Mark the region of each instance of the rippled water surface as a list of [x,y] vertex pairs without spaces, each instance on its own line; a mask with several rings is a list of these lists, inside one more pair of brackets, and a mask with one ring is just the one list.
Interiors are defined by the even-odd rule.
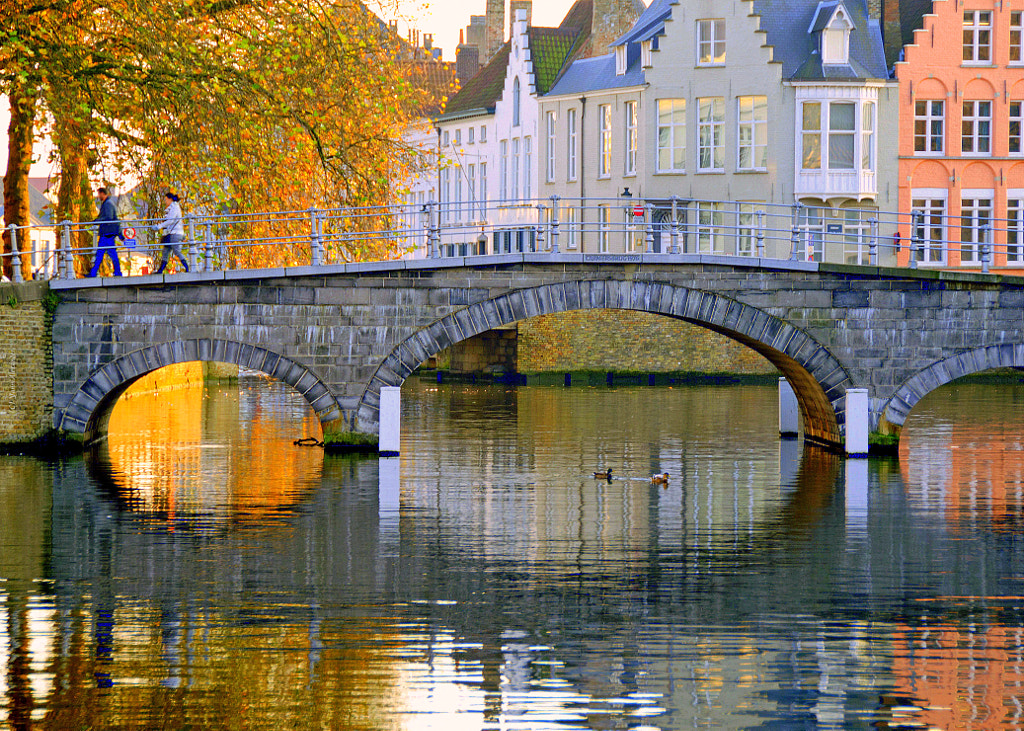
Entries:
[[[0,457],[0,728],[654,729],[717,728],[1018,728],[1024,703],[1024,387],[1005,385],[948,386],[921,402],[908,422],[899,459],[845,460],[777,437],[777,388],[757,386],[622,388],[479,386],[411,380],[403,388],[402,458],[337,457],[292,441],[320,433],[301,398],[278,384],[244,378],[238,386],[176,391],[122,400],[100,453],[53,464],[29,458]],[[668,485],[651,484],[651,474],[668,472]],[[593,472],[607,467],[614,479],[594,479]]]

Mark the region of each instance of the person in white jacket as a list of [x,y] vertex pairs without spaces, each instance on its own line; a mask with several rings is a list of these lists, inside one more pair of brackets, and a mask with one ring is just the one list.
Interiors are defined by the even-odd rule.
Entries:
[[184,239],[184,228],[181,210],[178,202],[180,197],[169,190],[165,195],[166,208],[161,226],[164,232],[161,241],[163,247],[160,265],[154,274],[161,274],[164,270],[172,253],[180,260],[185,272],[189,271],[188,263],[181,251],[181,243]]

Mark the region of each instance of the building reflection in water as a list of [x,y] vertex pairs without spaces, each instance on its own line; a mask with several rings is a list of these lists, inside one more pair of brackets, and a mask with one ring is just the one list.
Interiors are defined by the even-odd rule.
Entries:
[[[580,394],[522,388],[500,396],[442,392],[450,407],[410,397],[416,427],[400,459],[336,459],[291,444],[314,428],[270,394],[173,395],[135,410],[97,460],[54,467],[32,460],[0,460],[0,526],[0,539],[0,727],[192,726],[370,728],[505,728],[756,726],[778,717],[833,729],[856,723],[1004,729],[1018,723],[1022,600],[1000,590],[1012,577],[994,575],[1007,542],[974,556],[965,525],[1002,538],[1013,507],[997,507],[994,488],[972,503],[971,486],[1011,479],[1012,462],[998,475],[998,458],[975,459],[951,482],[911,453],[898,462],[845,461],[822,450],[805,449],[794,470],[770,434],[724,438],[774,403],[753,390],[730,402],[684,394],[651,418],[651,401],[631,391],[615,392],[598,413],[581,408]],[[966,597],[921,586],[952,566],[978,577],[979,592]],[[591,479],[593,469],[610,465],[619,476],[611,482]],[[194,416],[172,440],[167,429],[191,410]],[[651,472],[672,474],[668,488],[649,483]],[[936,511],[921,508],[936,494],[944,495]],[[88,475],[108,474],[104,491]],[[948,449],[929,458],[948,462]]]

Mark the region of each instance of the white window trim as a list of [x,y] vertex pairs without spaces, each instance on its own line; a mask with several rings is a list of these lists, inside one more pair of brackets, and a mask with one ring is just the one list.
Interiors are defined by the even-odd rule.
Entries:
[[[685,98],[662,98],[655,101],[655,131],[656,135],[655,146],[655,167],[656,173],[671,174],[684,174],[686,170],[687,138],[687,106]],[[660,123],[660,102],[681,102],[683,121],[679,123],[673,122],[668,125],[670,141],[669,147],[661,147],[661,130],[665,128]],[[679,136],[682,141],[682,150],[683,164],[681,168],[674,168],[674,156],[673,152],[676,148],[672,146],[671,142],[676,139],[675,132],[676,128],[682,128]],[[661,150],[669,150],[670,167],[665,168],[661,167]]]
[[[961,137],[960,154],[964,157],[989,157],[992,153],[993,131],[993,113],[995,105],[994,101],[989,99],[964,99],[961,103],[961,113],[964,105],[969,104],[975,105],[974,110],[977,111],[978,105],[988,103],[989,113],[986,118],[973,114],[969,117],[961,114]],[[972,120],[972,130],[971,137],[973,150],[968,152],[963,150],[965,136],[963,132],[963,125],[968,119]],[[988,134],[984,136],[980,135],[978,131],[980,124],[986,120],[988,124]],[[987,139],[987,150],[979,151],[978,144],[982,139]]]
[[625,126],[625,147],[624,176],[631,177],[636,176],[636,165],[638,142],[638,125],[639,121],[636,101],[631,100],[624,103]]
[[546,182],[551,183],[555,181],[555,169],[556,159],[555,155],[556,141],[556,119],[555,112],[551,111],[546,113],[546,142],[547,148],[546,153],[545,176]]
[[[1014,47],[1012,39],[1012,33],[1017,32],[1017,41],[1016,46],[1018,53],[1018,60],[1008,59],[1008,66],[1015,67],[1020,66],[1024,66],[1024,12],[1020,11],[1011,11],[1008,42],[1009,49],[1012,51]],[[1017,15],[1018,24],[1014,26],[1013,19],[1013,15]]]
[[[995,189],[971,189],[963,188],[960,192],[961,209],[957,227],[960,232],[959,238],[961,265],[975,267],[981,264],[981,241],[977,240],[970,243],[975,249],[975,258],[965,261],[963,254],[964,244],[962,231],[965,227],[963,223],[964,215],[963,200],[989,199],[988,217],[989,230],[992,231],[993,220],[995,208]],[[975,220],[970,227],[971,231],[979,232],[978,237],[980,240],[980,230]],[[975,211],[979,209],[970,209]]]
[[[726,62],[726,36],[724,28],[725,20],[721,18],[702,18],[696,20],[695,46],[696,54],[695,64],[699,67],[709,67],[724,66]],[[702,46],[709,46],[711,60],[706,61],[702,60]],[[716,55],[715,51],[718,44],[722,44],[722,61],[715,60]],[[718,23],[722,23],[723,33],[722,38],[718,38],[715,31]],[[706,28],[710,31],[706,39],[701,31]]]
[[641,68],[651,68],[653,65],[653,41],[649,39],[641,42]]
[[623,44],[615,48],[615,57],[616,75],[625,75],[627,68],[627,44]]
[[[1007,257],[1006,266],[1015,268],[1020,267],[1024,267],[1024,189],[1011,188],[1006,190],[1007,202],[1007,219],[1006,223],[1007,231]],[[1009,258],[1009,235],[1011,228],[1010,212],[1011,208],[1010,201],[1017,201],[1019,204],[1016,209],[1020,212],[1017,219],[1016,231],[1018,238],[1018,242],[1016,246],[1020,251],[1019,260],[1011,261]]]
[[[725,161],[724,139],[726,108],[724,97],[700,97],[696,99],[697,113],[697,132],[696,173],[723,173]],[[705,147],[701,142],[702,131],[705,127],[709,127],[712,133],[711,138],[711,144],[706,148],[710,150],[710,167],[702,167],[701,162],[701,155]],[[709,122],[701,118],[701,101],[710,101],[713,114],[715,109],[721,109],[721,118],[712,117]],[[721,157],[721,165],[716,166],[715,161],[716,156]]]
[[[767,151],[768,147],[767,140],[768,117],[767,110],[767,97],[763,95],[740,95],[735,97],[736,117],[736,170],[746,172],[760,172],[767,171]],[[742,99],[755,99],[760,98],[766,99],[765,109],[766,115],[764,119],[760,120],[753,116],[756,106],[751,109],[751,119],[747,120],[741,119],[740,105]],[[749,126],[751,130],[750,144],[752,165],[748,167],[741,166],[741,129],[745,126]],[[766,141],[760,147],[764,148],[766,153],[765,158],[766,163],[763,167],[756,165],[757,153],[759,146],[756,142],[758,127],[763,127]]]
[[612,108],[610,104],[604,104],[598,106],[598,124],[599,134],[598,157],[598,178],[604,179],[611,177],[612,157]]
[[[937,119],[942,122],[941,148],[937,150],[928,149],[920,151],[916,150],[916,130],[914,134],[914,156],[921,157],[932,157],[945,155],[946,137],[948,128],[946,117],[948,106],[945,99],[929,99],[915,99],[913,119],[915,127],[918,121],[924,120],[927,128],[925,136],[926,147],[930,147],[932,136],[930,132],[931,123]],[[942,105],[942,113],[939,117],[932,114],[932,105],[937,102]],[[919,116],[917,112],[917,103],[926,103],[926,114]]]
[[1018,149],[1016,152],[1010,151],[1008,145],[1008,156],[1013,158],[1020,157],[1024,157],[1024,99],[1010,99],[1007,105],[1008,110],[1008,114],[1011,114],[1010,109],[1011,105],[1015,104],[1019,105],[1018,110],[1018,115],[1015,117],[1009,115],[1007,134],[1008,142],[1014,136],[1010,134],[1009,128],[1009,124],[1016,121],[1018,125]]
[[566,177],[568,182],[575,182],[578,178],[578,121],[579,117],[576,108],[567,110],[567,173]]
[[[971,45],[972,59],[962,59],[962,65],[969,66],[990,66],[994,64],[993,55],[994,25],[993,20],[994,12],[990,10],[975,10],[973,11],[964,11],[962,15],[972,14],[972,22],[969,26],[966,22],[962,25],[964,33],[970,31],[972,35]],[[988,59],[981,59],[977,58],[982,47],[987,47],[988,51]],[[987,14],[989,18],[989,23],[986,27],[979,23],[979,19],[982,14]],[[988,44],[981,44],[979,40],[982,33],[988,33]]]

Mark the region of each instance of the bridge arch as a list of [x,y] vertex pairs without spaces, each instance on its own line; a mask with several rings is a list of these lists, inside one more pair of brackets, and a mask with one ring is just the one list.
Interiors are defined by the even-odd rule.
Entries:
[[74,432],[83,432],[86,444],[105,431],[114,403],[139,378],[164,366],[193,361],[211,361],[227,363],[258,371],[292,386],[305,398],[322,423],[340,418],[342,411],[334,395],[321,378],[302,365],[267,349],[234,341],[214,339],[191,339],[167,342],[133,351],[110,361],[94,371],[77,390],[61,413],[58,428]]
[[401,385],[421,363],[450,346],[482,332],[536,316],[574,310],[597,309],[636,310],[683,320],[712,330],[748,346],[773,363],[792,385],[800,405],[806,439],[824,444],[840,446],[845,415],[845,392],[852,382],[843,366],[827,349],[802,330],[762,310],[717,293],[659,282],[603,279],[561,282],[514,290],[487,300],[476,302],[431,323],[396,346],[381,363],[365,387],[354,416],[361,431],[374,431],[379,420],[380,388]]
[[972,349],[936,362],[916,373],[899,386],[882,411],[882,424],[880,430],[886,429],[887,425],[898,430],[902,427],[914,406],[929,393],[942,386],[961,377],[996,368],[1024,367],[1024,343],[1004,343]]

